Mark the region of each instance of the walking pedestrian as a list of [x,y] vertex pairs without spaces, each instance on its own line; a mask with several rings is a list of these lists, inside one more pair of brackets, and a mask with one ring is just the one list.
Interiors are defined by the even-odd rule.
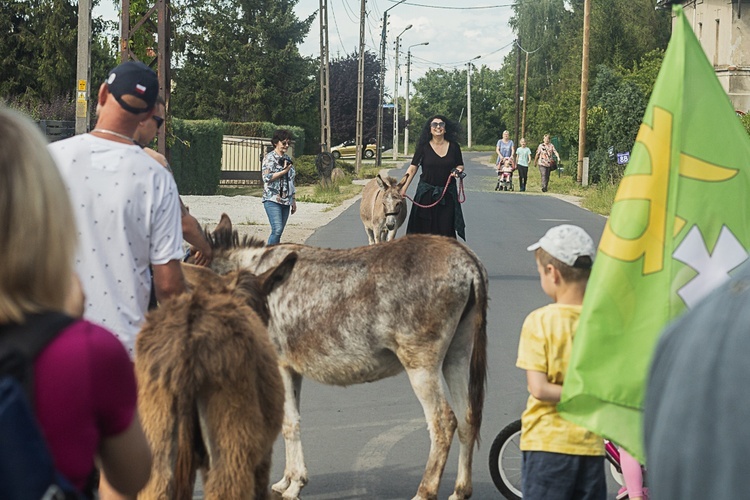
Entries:
[[505,158],[509,158],[515,163],[514,159],[515,157],[515,147],[514,142],[510,139],[510,135],[508,130],[504,130],[501,139],[497,142],[496,147],[497,158],[496,165],[500,165]]
[[538,167],[541,175],[541,186],[542,192],[547,192],[550,173],[554,162],[554,166],[556,167],[556,163],[560,161],[560,157],[553,144],[551,143],[549,134],[545,134],[543,137],[543,142],[540,143],[536,151],[534,162]]
[[[407,227],[407,234],[420,233],[435,234],[456,238],[456,234],[465,240],[465,224],[458,196],[456,178],[464,174],[464,166],[461,150],[456,138],[457,132],[454,124],[442,115],[434,115],[426,121],[416,145],[415,153],[406,173],[407,179],[400,193],[404,195],[421,165],[422,171],[415,195]],[[430,205],[437,202],[433,207],[425,208],[418,205]]]
[[528,176],[528,168],[531,157],[531,150],[526,146],[526,142],[525,138],[520,138],[520,146],[516,151],[516,163],[519,174],[520,191],[525,192]]

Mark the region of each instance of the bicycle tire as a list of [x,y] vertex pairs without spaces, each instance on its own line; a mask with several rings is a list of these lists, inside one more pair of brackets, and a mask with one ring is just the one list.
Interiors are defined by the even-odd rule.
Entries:
[[492,480],[496,487],[507,500],[518,500],[522,499],[521,482],[521,472],[522,454],[520,448],[521,420],[519,419],[507,425],[500,431],[494,440],[490,450],[489,459],[489,467]]

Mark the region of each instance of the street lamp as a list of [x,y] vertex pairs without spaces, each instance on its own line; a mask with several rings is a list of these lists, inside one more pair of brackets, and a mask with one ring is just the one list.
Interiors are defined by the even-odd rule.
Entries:
[[383,121],[383,111],[384,89],[385,67],[386,38],[387,30],[387,21],[388,11],[392,9],[406,0],[401,0],[384,11],[383,16],[381,38],[380,61],[379,90],[379,95],[376,130],[377,143],[376,154],[376,165],[381,166],[381,152]]
[[406,95],[405,120],[406,122],[404,144],[404,155],[408,158],[409,130],[409,105],[410,97],[409,93],[410,83],[410,71],[411,55],[410,48],[417,46],[424,46],[429,45],[429,42],[421,42],[423,43],[414,44],[409,46],[407,52],[407,68],[406,91]]
[[479,59],[481,55],[470,60],[467,64],[467,133],[468,139],[467,144],[467,148],[471,148],[472,144],[471,112],[471,91],[470,80],[472,61]]
[[394,70],[395,76],[394,93],[393,136],[393,160],[398,160],[398,89],[399,85],[398,78],[399,65],[398,62],[400,38],[406,31],[413,27],[410,23],[396,38],[396,48]]

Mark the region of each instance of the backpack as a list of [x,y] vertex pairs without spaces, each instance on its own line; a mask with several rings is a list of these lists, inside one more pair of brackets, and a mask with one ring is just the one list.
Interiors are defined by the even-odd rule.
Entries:
[[63,475],[56,471],[52,457],[33,411],[34,361],[38,355],[61,331],[76,320],[61,313],[45,313],[28,316],[24,324],[0,324],[0,487],[1,497],[17,500],[63,500],[84,499],[83,494],[77,491]]

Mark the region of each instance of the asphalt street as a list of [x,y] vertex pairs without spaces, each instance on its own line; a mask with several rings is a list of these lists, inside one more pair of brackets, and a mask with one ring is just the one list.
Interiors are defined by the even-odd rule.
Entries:
[[[527,397],[525,373],[515,367],[518,338],[523,319],[532,310],[550,302],[540,287],[533,254],[525,250],[552,226],[564,223],[576,224],[587,230],[597,243],[605,225],[605,218],[549,195],[540,193],[495,192],[496,174],[481,160],[487,160],[488,153],[465,153],[464,157],[466,170],[464,214],[466,221],[467,245],[477,253],[487,269],[490,283],[490,303],[488,319],[488,387],[484,410],[481,447],[475,451],[473,477],[475,499],[501,497],[491,481],[488,466],[489,448],[496,434],[507,424],[520,417]],[[304,498],[317,500],[366,498],[389,499],[411,498],[415,493],[423,472],[429,448],[429,440],[423,414],[404,374],[375,383],[344,388],[325,386],[305,379],[301,396],[302,440],[310,481],[301,493]],[[333,248],[348,248],[367,244],[357,202],[329,224],[318,229],[307,241],[309,245]],[[455,438],[442,480],[439,498],[446,498],[451,494],[456,475],[458,442]],[[272,483],[283,475],[284,459],[283,439],[278,440],[274,450]],[[390,171],[398,179],[405,173],[405,163],[403,168]],[[410,196],[416,187],[416,180],[410,187]],[[399,237],[405,234],[405,225],[398,232]],[[614,496],[616,489],[612,482],[610,489]],[[533,168],[529,175],[539,175]],[[550,188],[554,192],[554,177]]]

